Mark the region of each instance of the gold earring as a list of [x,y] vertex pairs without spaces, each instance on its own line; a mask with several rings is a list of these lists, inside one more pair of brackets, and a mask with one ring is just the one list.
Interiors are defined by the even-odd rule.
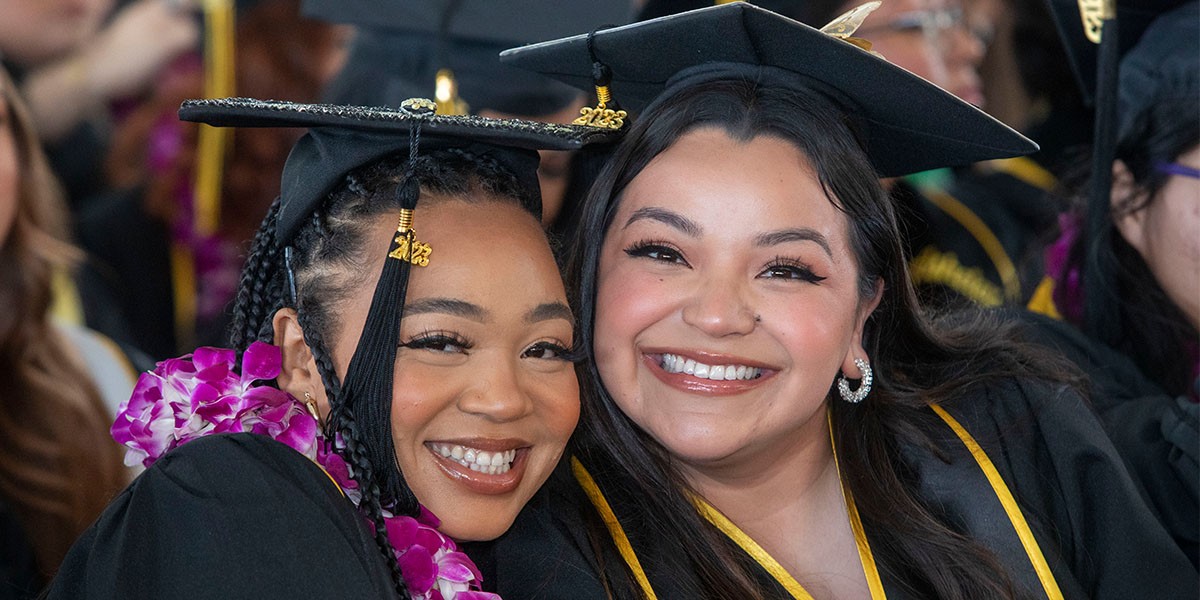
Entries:
[[310,393],[306,391],[304,394],[304,403],[309,414],[320,424],[323,424],[315,401],[312,397]]

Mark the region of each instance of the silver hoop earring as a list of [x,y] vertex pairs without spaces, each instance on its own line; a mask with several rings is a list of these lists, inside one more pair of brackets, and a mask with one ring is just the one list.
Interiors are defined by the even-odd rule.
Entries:
[[873,378],[873,372],[868,362],[863,359],[855,358],[854,363],[861,373],[861,379],[858,388],[851,392],[848,380],[844,374],[840,375],[837,384],[838,391],[843,400],[850,403],[859,403],[866,398],[871,389]]

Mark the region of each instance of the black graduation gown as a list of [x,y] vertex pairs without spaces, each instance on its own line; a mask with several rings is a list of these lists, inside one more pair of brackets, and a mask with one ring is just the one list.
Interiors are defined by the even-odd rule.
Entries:
[[1197,461],[1200,450],[1200,407],[1185,397],[1172,398],[1142,374],[1136,365],[1124,355],[1089,338],[1071,324],[1023,310],[1009,315],[1022,322],[1027,340],[1060,352],[1084,372],[1090,383],[1090,399],[1096,413],[1150,507],[1194,565],[1200,561],[1200,466]]
[[293,449],[261,435],[238,434],[212,436],[193,441],[165,455],[124,490],[70,550],[48,592],[50,600],[183,598],[196,599],[395,598],[389,572],[361,516],[324,471]]
[[[1097,420],[1077,394],[1020,381],[987,387],[960,399],[946,409],[979,443],[1012,493],[1064,598],[1197,598],[1198,575],[1146,507]],[[484,582],[508,600],[566,598],[609,598],[601,573],[620,573],[623,560],[608,542],[597,549],[585,531],[592,505],[567,470],[561,468],[520,516],[512,529],[494,543],[472,545],[467,549],[483,571]],[[948,462],[924,447],[908,447],[903,455],[914,471],[919,496],[949,522],[994,553],[1016,584],[1035,597],[1044,597],[1043,587],[1009,517],[972,454],[947,425],[929,434]],[[637,519],[653,519],[653,515],[636,515],[623,499],[619,475],[588,465],[628,537],[659,599],[696,597],[700,587],[693,574],[675,553],[639,536]],[[767,598],[791,598],[764,569],[755,567],[754,573]],[[884,575],[883,585],[889,599],[906,598]],[[757,564],[746,554],[738,552],[751,567]]]
[[208,320],[194,322],[193,340],[177,340],[176,321],[175,275],[172,263],[170,234],[166,225],[144,212],[142,187],[111,192],[95,202],[78,217],[77,236],[88,257],[77,278],[87,325],[121,344],[137,348],[157,361],[188,352],[195,346],[226,346],[226,331],[232,317],[229,308]]
[[[925,304],[953,307],[971,303],[984,306],[1024,304],[1032,294],[1043,275],[1042,253],[1047,233],[1056,227],[1057,208],[1046,190],[1007,171],[978,167],[953,171],[953,180],[942,190],[920,191],[901,180],[892,190],[905,238],[914,283]],[[1016,170],[1019,161],[1028,159],[1010,159],[1008,168]]]

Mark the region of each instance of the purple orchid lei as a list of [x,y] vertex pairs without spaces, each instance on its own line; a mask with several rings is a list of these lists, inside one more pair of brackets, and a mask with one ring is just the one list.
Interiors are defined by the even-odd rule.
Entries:
[[[327,471],[357,507],[362,497],[351,475],[351,469],[320,432],[316,420],[307,413],[302,403],[282,390],[255,382],[274,380],[282,367],[279,347],[256,341],[244,352],[240,374],[237,370],[235,350],[204,347],[189,355],[160,362],[154,371],[141,374],[130,399],[121,405],[111,431],[115,440],[128,448],[124,464],[149,466],[175,447],[207,435],[245,432],[269,436],[311,459]],[[469,557],[458,549],[454,541],[437,531],[440,521],[422,506],[417,518],[383,512],[388,538],[392,545],[405,582],[413,600],[500,600],[499,595],[478,591],[481,575]]]

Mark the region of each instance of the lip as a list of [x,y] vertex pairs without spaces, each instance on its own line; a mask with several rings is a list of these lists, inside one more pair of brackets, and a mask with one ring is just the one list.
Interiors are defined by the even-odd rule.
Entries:
[[[425,448],[433,458],[435,463],[448,478],[475,493],[485,495],[502,495],[514,491],[520,484],[524,476],[531,446],[528,442],[517,439],[470,438],[464,439],[433,440],[425,443]],[[487,474],[472,470],[456,461],[442,456],[431,448],[429,444],[440,444],[459,445],[493,452],[498,451],[515,450],[516,454],[511,467],[507,472],[499,474]]]
[[[643,351],[642,360],[652,374],[667,385],[688,393],[710,396],[731,396],[745,393],[766,383],[778,372],[777,368],[760,362],[727,355],[695,350],[657,349]],[[661,357],[664,352],[688,358],[712,365],[736,364],[759,368],[763,371],[758,378],[747,380],[712,380],[682,373],[667,373],[661,366]]]

